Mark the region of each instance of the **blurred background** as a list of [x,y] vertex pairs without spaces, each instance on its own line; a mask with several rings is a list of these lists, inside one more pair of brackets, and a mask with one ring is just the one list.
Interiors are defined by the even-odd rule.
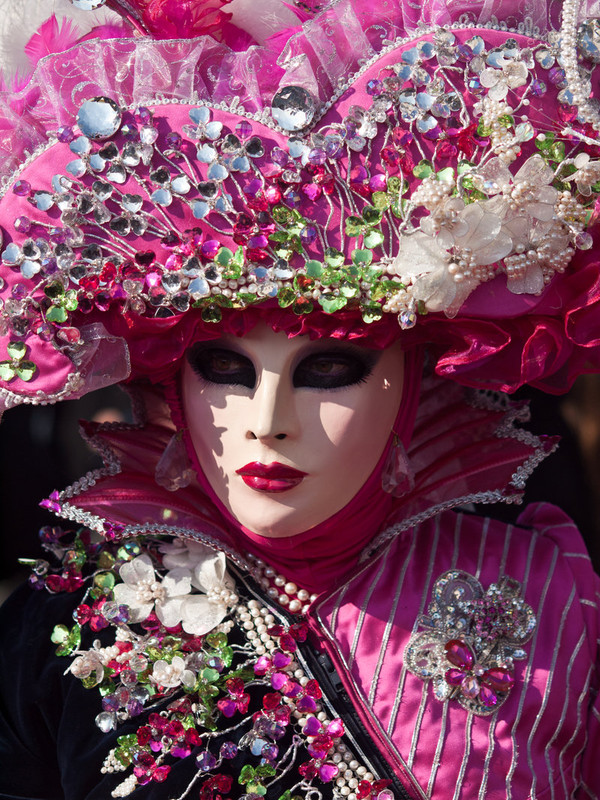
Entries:
[[[28,569],[19,566],[18,557],[35,558],[42,555],[37,533],[43,525],[62,524],[52,515],[37,504],[55,489],[63,489],[89,471],[102,466],[101,460],[78,435],[79,419],[91,419],[101,422],[131,420],[127,394],[117,387],[110,387],[75,401],[64,402],[54,406],[20,407],[7,411],[0,427],[0,602],[20,582],[28,577]],[[540,465],[528,482],[525,502],[550,501],[563,508],[575,521],[581,530],[597,570],[600,574],[600,375],[581,377],[568,395],[553,397],[528,389],[519,391],[515,398],[530,400],[533,421],[527,426],[535,434],[559,434],[562,438],[559,450]],[[515,521],[523,506],[498,505],[478,507],[478,512],[509,521]]]

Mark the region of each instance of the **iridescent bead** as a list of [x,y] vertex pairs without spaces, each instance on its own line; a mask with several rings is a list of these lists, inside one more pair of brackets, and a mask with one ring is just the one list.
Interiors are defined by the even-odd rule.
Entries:
[[317,229],[311,226],[307,226],[301,230],[300,234],[300,238],[303,244],[306,245],[311,244],[315,240],[317,236]]
[[559,67],[555,66],[549,70],[548,76],[551,83],[554,85],[561,87],[565,84],[565,71]]
[[375,96],[380,94],[384,91],[383,82],[377,79],[373,79],[367,82],[366,91],[368,95]]
[[172,131],[167,134],[166,139],[166,143],[169,148],[177,150],[181,147],[182,139],[181,135],[178,132]]
[[57,134],[57,138],[59,142],[64,143],[70,143],[75,138],[75,134],[72,128],[68,126],[63,126],[58,129]]
[[28,233],[30,230],[32,225],[31,221],[28,217],[24,216],[20,216],[14,220],[14,226],[17,231],[23,233]]
[[236,744],[232,742],[225,742],[220,749],[220,757],[227,759],[232,759],[236,757],[238,752],[238,748]]
[[237,124],[235,130],[238,136],[242,139],[246,139],[250,137],[253,131],[252,126],[247,120],[243,120]]
[[135,116],[145,125],[151,123],[152,119],[152,113],[148,108],[144,106],[140,106],[137,110]]
[[327,159],[327,153],[325,149],[321,148],[314,148],[309,152],[308,157],[309,162],[314,165],[319,165],[324,163]]
[[18,196],[24,196],[28,195],[31,190],[31,186],[29,182],[24,180],[19,180],[14,184],[13,189],[13,193]]
[[214,755],[207,751],[205,751],[196,757],[196,765],[199,770],[207,772],[213,769],[216,765],[217,761]]

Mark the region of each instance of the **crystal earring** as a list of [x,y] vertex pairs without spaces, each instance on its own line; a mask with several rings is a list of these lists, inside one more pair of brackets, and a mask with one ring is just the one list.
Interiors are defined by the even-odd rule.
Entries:
[[171,438],[156,465],[155,472],[155,479],[157,484],[170,491],[175,491],[189,485],[194,476],[194,471],[189,462],[183,438],[183,431],[178,430]]
[[414,472],[410,464],[406,451],[402,442],[396,433],[394,433],[392,445],[387,456],[382,473],[382,487],[384,491],[396,497],[402,497],[413,489],[415,484],[414,476]]

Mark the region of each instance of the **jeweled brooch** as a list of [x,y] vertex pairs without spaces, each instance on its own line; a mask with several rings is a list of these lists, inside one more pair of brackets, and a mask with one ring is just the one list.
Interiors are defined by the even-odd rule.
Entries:
[[409,671],[424,681],[431,681],[434,695],[440,701],[455,700],[466,709],[477,715],[484,716],[494,713],[506,700],[515,682],[514,661],[525,659],[527,654],[523,647],[535,630],[536,620],[533,610],[521,597],[521,584],[506,575],[485,590],[476,578],[461,570],[451,570],[442,574],[435,582],[427,614],[418,617],[418,626],[425,629],[412,634],[404,654],[405,662]]

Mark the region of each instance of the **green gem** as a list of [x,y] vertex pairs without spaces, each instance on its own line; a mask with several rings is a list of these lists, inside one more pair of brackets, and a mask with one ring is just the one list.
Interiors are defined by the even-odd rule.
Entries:
[[287,231],[275,231],[269,235],[269,240],[273,242],[279,242],[284,243],[288,241],[289,235]]
[[323,273],[323,265],[321,262],[314,260],[310,260],[305,263],[306,274],[310,277],[316,279],[321,277]]
[[30,361],[21,361],[18,365],[15,370],[17,375],[20,379],[24,381],[28,381],[32,379],[37,369],[36,365]]
[[374,303],[363,306],[361,310],[362,312],[363,320],[367,323],[371,323],[378,320],[382,317],[383,313],[382,308],[377,304]]
[[341,252],[334,248],[329,248],[325,249],[324,258],[325,262],[327,266],[332,268],[341,267],[344,262],[344,256]]
[[213,295],[212,300],[216,303],[221,307],[229,308],[233,307],[233,303],[232,299],[221,294],[216,294],[218,295]]
[[354,216],[351,216],[346,219],[346,235],[350,237],[356,237],[360,235],[364,227],[364,221],[358,217]]
[[233,259],[228,266],[223,270],[223,279],[228,280],[236,280],[240,278],[242,274],[242,267],[235,265]]
[[107,570],[111,569],[115,562],[114,556],[110,553],[106,551],[102,551],[100,555],[98,561],[98,567],[101,569]]
[[352,260],[355,265],[364,265],[368,266],[372,263],[373,255],[371,251],[366,249],[357,249],[352,252]]
[[363,218],[368,225],[376,225],[381,221],[382,217],[382,212],[378,209],[371,206],[367,206],[362,213]]
[[45,287],[44,292],[49,299],[54,300],[63,296],[64,294],[64,288],[62,284],[58,282],[52,282]]
[[220,322],[222,318],[222,312],[218,306],[211,305],[203,308],[201,316],[203,321],[207,322],[216,323]]
[[402,183],[400,179],[396,176],[391,176],[393,177],[388,178],[387,185],[387,189],[389,193],[394,194],[398,194],[402,189]]
[[423,160],[413,168],[413,175],[421,180],[426,178],[433,174],[433,166],[431,162],[427,160]]
[[216,670],[212,668],[207,667],[199,673],[203,680],[209,683],[213,683],[219,679],[220,673]]
[[234,254],[229,248],[225,247],[221,247],[216,255],[215,262],[222,266],[228,266],[232,259]]
[[492,128],[484,123],[483,118],[479,123],[477,128],[477,132],[478,136],[483,137],[487,137],[491,136],[492,132]]
[[323,270],[323,272],[320,281],[322,285],[327,286],[338,283],[341,278],[341,274],[340,270],[327,268]]
[[210,634],[206,637],[206,643],[211,647],[218,650],[227,645],[227,636],[221,632]]
[[461,175],[472,170],[474,166],[470,161],[465,160],[459,162],[457,166],[457,175]]
[[298,315],[307,314],[313,311],[313,303],[306,298],[301,297],[296,299],[295,303],[293,304],[292,309],[294,313]]
[[95,675],[91,675],[81,680],[81,682],[84,688],[89,689],[93,688],[99,683],[96,679]]
[[63,301],[63,305],[67,310],[72,311],[76,310],[78,306],[77,295],[76,290],[69,290],[65,295]]
[[62,323],[66,321],[68,317],[67,313],[65,309],[59,306],[51,306],[46,313],[46,319],[51,322],[55,322]]
[[293,223],[293,216],[290,210],[284,206],[280,205],[274,208],[272,214],[273,218],[275,222],[281,225],[287,225]]
[[69,630],[64,624],[60,624],[55,626],[52,632],[51,637],[51,641],[55,644],[61,644],[67,641],[69,636]]
[[115,582],[115,577],[113,573],[109,572],[98,573],[98,574],[94,576],[93,583],[102,593],[107,594],[114,588]]
[[342,281],[339,286],[340,294],[347,298],[351,298],[356,297],[360,294],[360,290],[357,285],[349,281]]
[[279,290],[277,298],[279,306],[284,308],[289,306],[296,300],[296,295],[293,289],[289,287],[283,287]]
[[379,231],[370,231],[364,238],[363,242],[364,246],[370,249],[376,248],[381,245],[384,241],[384,235]]
[[0,380],[7,381],[7,382],[11,380],[16,376],[16,372],[13,366],[12,362],[6,361],[0,363]]
[[347,303],[347,299],[342,296],[336,296],[332,294],[328,294],[322,293],[319,298],[318,301],[326,314],[334,313],[344,307]]
[[393,214],[398,218],[402,218],[404,213],[404,209],[405,201],[401,199],[397,199],[392,203],[391,208]]
[[255,775],[255,769],[250,765],[247,764],[242,767],[238,779],[238,783],[245,784],[249,781],[254,779]]
[[555,135],[552,133],[547,133],[540,136],[536,137],[535,143],[537,148],[542,152],[546,152],[550,151],[555,141]]
[[563,141],[557,141],[553,146],[550,151],[550,155],[553,160],[559,162],[565,159],[565,145]]
[[514,119],[511,115],[507,114],[501,114],[497,119],[498,123],[503,127],[508,128],[514,125]]
[[379,191],[372,194],[371,201],[376,209],[383,211],[389,207],[390,203],[390,199],[387,193]]
[[20,360],[25,356],[27,348],[23,342],[10,342],[7,346],[7,353],[9,357],[15,360]]

